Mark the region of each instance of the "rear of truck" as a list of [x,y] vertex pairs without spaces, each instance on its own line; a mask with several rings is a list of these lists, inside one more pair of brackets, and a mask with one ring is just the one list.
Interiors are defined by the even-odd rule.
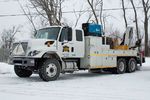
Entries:
[[[89,70],[93,72],[101,70],[109,71],[120,74],[127,72],[135,72],[139,67],[137,66],[142,66],[142,62],[143,64],[144,62],[145,57],[143,56],[141,52],[137,51],[139,50],[137,49],[141,47],[135,43],[137,41],[133,41],[133,28],[129,27],[125,32],[123,39],[123,40],[120,45],[114,45],[114,42],[112,37],[106,37],[104,36],[99,32],[96,33],[94,29],[97,29],[95,28],[93,29],[93,33],[91,33],[92,24],[85,24],[83,29],[86,35],[85,36],[85,56],[82,60],[81,58],[81,67],[84,68],[89,68]],[[100,28],[99,29],[100,31]]]

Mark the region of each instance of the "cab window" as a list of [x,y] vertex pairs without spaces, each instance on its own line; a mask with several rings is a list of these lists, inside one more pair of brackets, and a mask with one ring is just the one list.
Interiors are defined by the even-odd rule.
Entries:
[[83,41],[83,37],[82,32],[81,30],[76,30],[76,41]]
[[66,28],[65,26],[62,30],[61,35],[59,41],[62,42],[65,40],[70,41],[72,41],[72,28]]

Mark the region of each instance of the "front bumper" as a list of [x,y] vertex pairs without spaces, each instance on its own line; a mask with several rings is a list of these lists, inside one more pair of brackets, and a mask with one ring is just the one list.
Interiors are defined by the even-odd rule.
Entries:
[[35,60],[36,59],[32,58],[18,57],[14,57],[9,59],[9,64],[13,65],[24,66],[35,66]]

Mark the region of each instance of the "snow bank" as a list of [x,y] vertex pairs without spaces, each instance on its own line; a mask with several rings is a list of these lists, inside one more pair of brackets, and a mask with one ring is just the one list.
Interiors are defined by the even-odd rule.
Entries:
[[144,66],[149,66],[150,68],[150,57],[148,57],[147,56],[146,61],[143,65]]
[[15,68],[11,65],[6,64],[8,63],[1,63],[0,61],[0,74],[2,74],[13,73],[13,68]]

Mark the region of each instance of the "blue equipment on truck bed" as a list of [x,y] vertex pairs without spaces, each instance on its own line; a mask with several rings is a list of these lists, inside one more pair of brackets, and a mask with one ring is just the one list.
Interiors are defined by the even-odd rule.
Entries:
[[86,23],[82,24],[82,29],[84,30],[85,36],[101,36],[102,32],[101,31],[101,25],[90,23]]

